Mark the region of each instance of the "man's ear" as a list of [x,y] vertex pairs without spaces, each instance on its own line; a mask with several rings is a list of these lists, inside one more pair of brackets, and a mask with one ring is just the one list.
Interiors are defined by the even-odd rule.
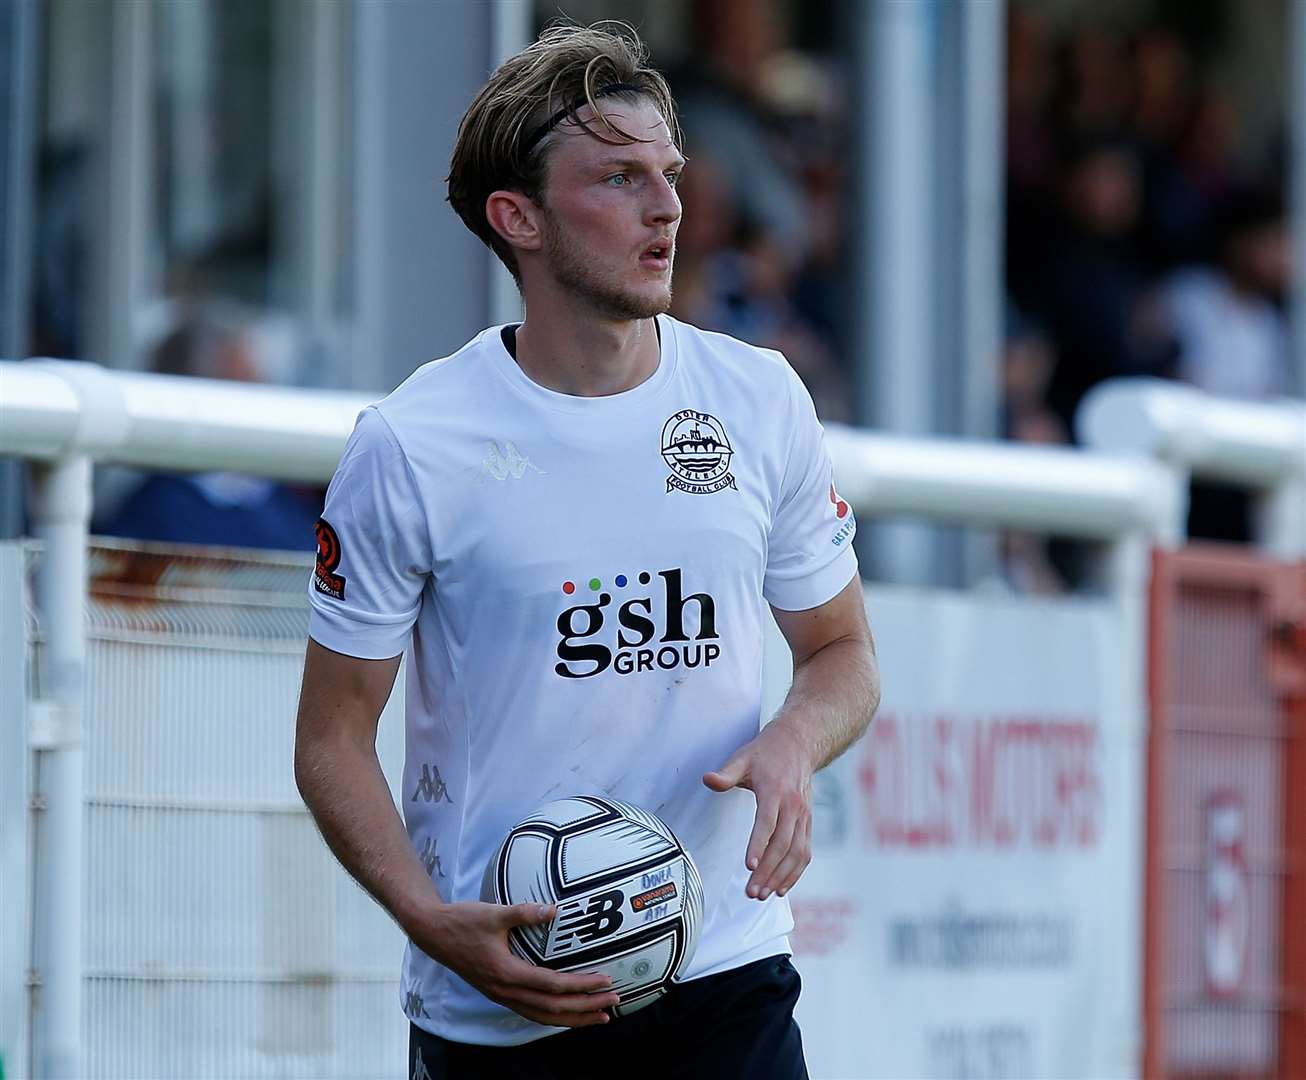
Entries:
[[487,220],[492,228],[513,248],[528,251],[539,250],[543,244],[539,207],[525,195],[511,190],[496,190],[487,197],[485,209]]

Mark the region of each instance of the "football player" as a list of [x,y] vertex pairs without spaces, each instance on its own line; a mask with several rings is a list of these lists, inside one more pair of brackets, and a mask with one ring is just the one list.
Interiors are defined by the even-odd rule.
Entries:
[[[674,101],[632,30],[609,26],[555,26],[499,68],[469,106],[459,130],[447,184],[451,207],[511,270],[524,299],[524,321],[486,329],[452,355],[428,364],[360,416],[329,489],[321,522],[294,764],[299,787],[332,851],[406,931],[401,998],[411,1025],[410,1074],[579,1078],[674,1061],[682,1076],[806,1077],[793,1008],[800,982],[788,959],[789,893],[810,860],[811,778],[863,733],[879,700],[878,672],[852,545],[854,514],[838,494],[810,396],[783,356],[669,318],[683,157]],[[705,913],[693,962],[654,1005],[610,1022],[615,997],[605,976],[553,972],[518,959],[507,947],[510,927],[551,921],[554,908],[480,903],[481,876],[509,828],[541,803],[581,793],[612,795],[662,816],[695,858],[704,881]],[[405,654],[407,754],[402,786],[404,821],[396,813],[374,749],[377,720]],[[770,608],[793,653],[793,685],[774,719],[761,716],[763,628]]]

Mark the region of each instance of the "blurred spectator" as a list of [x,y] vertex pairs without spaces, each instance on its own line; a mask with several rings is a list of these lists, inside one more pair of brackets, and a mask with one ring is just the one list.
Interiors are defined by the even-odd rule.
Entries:
[[[1064,424],[1046,405],[1045,394],[1056,365],[1056,356],[1050,341],[1040,329],[1012,307],[1008,311],[1001,373],[1004,403],[1003,429],[1005,437],[1013,441],[1035,445],[1064,445],[1068,440]],[[1023,531],[1008,531],[1001,534],[1000,545],[1004,576],[1011,586],[1021,592],[1060,593],[1067,589],[1065,569],[1054,560],[1054,555],[1066,555],[1066,547],[1052,547],[1046,537]]]
[[775,152],[768,114],[762,104],[761,79],[771,55],[781,48],[779,23],[773,0],[709,0],[693,7],[693,64],[671,73],[682,125],[700,145],[709,146],[724,168],[720,176],[741,219],[754,229],[771,232],[796,265],[805,252],[804,208],[798,182]]
[[88,152],[75,142],[46,146],[41,153],[39,185],[40,210],[36,217],[33,250],[31,355],[79,360],[87,290],[87,262],[85,226],[88,180]]
[[[1179,346],[1177,376],[1212,394],[1237,398],[1264,399],[1288,393],[1292,385],[1290,331],[1280,303],[1286,296],[1289,274],[1289,243],[1281,199],[1271,195],[1249,194],[1230,202],[1219,217],[1218,264],[1186,268],[1171,275],[1163,286],[1164,307]],[[1246,489],[1208,482],[1191,485],[1187,534],[1192,538],[1245,543],[1253,536],[1253,501]]]
[[1051,343],[1039,327],[1025,318],[1013,307],[1009,307],[1001,371],[1004,404],[1003,431],[1006,439],[1039,443],[1066,443],[1066,428],[1046,404],[1046,392],[1056,365],[1056,356]]
[[[1055,75],[1045,15],[1036,9],[1019,6],[1011,8],[1007,32],[1006,83],[1007,181],[1021,204],[1047,188],[1055,166],[1055,144],[1049,118]],[[1019,216],[1022,208],[1017,206],[1015,213]]]
[[[1289,248],[1281,194],[1285,171],[1271,152],[1239,155],[1240,123],[1232,99],[1211,74],[1221,36],[1192,37],[1190,22],[1151,22],[1128,37],[1102,25],[1073,27],[1056,43],[1045,9],[1016,2],[1009,7],[1007,111],[1007,284],[1012,296],[1046,328],[1042,334],[1021,319],[1010,325],[1004,360],[1004,428],[1008,439],[1039,443],[1065,442],[1082,395],[1103,377],[1143,373],[1178,377],[1217,395],[1262,399],[1291,391],[1292,373],[1284,305],[1290,283]],[[1071,545],[1045,544],[1036,538],[1008,535],[1003,542],[1008,577],[1031,588],[1054,588],[1058,577],[1073,584],[1082,560]],[[1237,489],[1194,484],[1190,505],[1190,536],[1243,541],[1250,535],[1250,497]]]
[[1047,323],[1061,356],[1051,379],[1047,402],[1069,429],[1081,396],[1100,380],[1114,375],[1161,372],[1167,364],[1170,348],[1149,293],[1149,282],[1133,240],[1141,211],[1142,179],[1139,160],[1128,144],[1113,138],[1078,139],[1065,157],[1061,178],[1059,213],[1048,221],[1039,251],[1024,253],[1034,260],[1017,279],[1018,297]]
[[1172,151],[1178,142],[1192,109],[1194,82],[1193,60],[1184,42],[1173,32],[1160,27],[1145,29],[1134,42],[1132,60],[1134,95],[1131,126],[1136,137],[1144,144]]
[[1287,393],[1291,386],[1290,334],[1287,319],[1279,305],[1287,292],[1289,272],[1289,238],[1281,200],[1273,196],[1254,194],[1241,197],[1226,207],[1220,218],[1217,265],[1192,267],[1173,273],[1162,285],[1163,306],[1178,347],[1177,376],[1212,394],[1249,399],[1264,399]]
[[1205,255],[1209,249],[1213,203],[1185,171],[1183,143],[1196,115],[1196,85],[1193,57],[1178,36],[1164,29],[1147,29],[1135,41],[1132,67],[1135,89],[1131,126],[1143,169],[1144,187],[1140,243],[1149,267],[1158,271]]
[[805,257],[794,273],[790,294],[797,317],[829,346],[839,338],[846,306],[853,300],[847,289],[846,257],[848,240],[844,198],[848,187],[846,90],[829,64],[792,50],[775,55],[767,66],[762,93],[782,139],[779,149],[801,184],[805,218]]
[[1170,145],[1148,144],[1148,172],[1145,214],[1145,238],[1151,265],[1159,270],[1214,257],[1218,219],[1223,207],[1244,183],[1239,177],[1234,152],[1232,104],[1222,92],[1208,86],[1193,98],[1178,138]]
[[805,382],[823,420],[851,419],[849,393],[833,349],[842,300],[843,182],[840,93],[826,67],[786,46],[775,6],[735,0],[711,0],[693,8],[696,47],[692,65],[672,74],[684,127],[692,139],[680,191],[685,211],[678,237],[673,315],[705,329],[723,331],[759,346],[781,350]]
[[[189,475],[151,475],[114,510],[92,526],[95,533],[144,540],[306,551],[313,547],[314,526],[321,507],[320,494],[260,478],[224,472],[208,472]],[[157,373],[254,382],[262,381],[259,358],[246,327],[234,326],[191,309],[155,349],[151,366]]]
[[677,262],[672,314],[694,325],[731,334],[754,344],[782,351],[808,387],[822,419],[844,421],[851,419],[846,385],[826,341],[802,315],[793,299],[798,291],[796,270],[769,235],[737,225],[723,189],[712,181],[721,173],[708,151],[689,150],[693,165],[686,169],[681,196],[687,210],[677,243]]
[[1057,110],[1062,131],[1071,138],[1081,140],[1117,135],[1123,130],[1130,99],[1130,82],[1125,48],[1118,36],[1101,25],[1085,25],[1075,29],[1063,43]]

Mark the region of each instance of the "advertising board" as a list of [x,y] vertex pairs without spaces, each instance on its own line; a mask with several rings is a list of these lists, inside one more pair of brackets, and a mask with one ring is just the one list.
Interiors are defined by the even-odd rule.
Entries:
[[1143,737],[1142,692],[1117,659],[1119,615],[1106,601],[1014,599],[871,587],[867,604],[884,678],[882,708],[867,735],[814,781],[813,862],[791,896],[796,925],[791,940],[804,985],[798,1015],[812,1077],[907,1078],[1123,1077],[1137,1075],[1141,1053],[1139,1016]]

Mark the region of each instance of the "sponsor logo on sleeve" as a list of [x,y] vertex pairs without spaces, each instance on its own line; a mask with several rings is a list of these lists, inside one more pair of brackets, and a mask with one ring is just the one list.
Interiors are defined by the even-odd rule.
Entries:
[[829,490],[829,499],[835,509],[836,517],[843,520],[849,512],[849,506],[846,501],[842,500],[839,496],[833,483],[831,483]]
[[836,518],[842,523],[831,539],[832,545],[841,546],[855,534],[856,526],[855,518],[851,511],[849,504],[839,496],[832,482],[829,489],[829,501],[833,506]]
[[734,453],[721,421],[709,414],[686,409],[673,414],[665,423],[661,439],[661,455],[673,475],[667,478],[667,493],[677,490],[694,494],[711,494],[729,487],[738,490],[729,468]]
[[315,526],[317,545],[317,554],[314,578],[314,585],[317,591],[338,600],[344,600],[345,594],[346,577],[333,573],[339,564],[341,556],[341,548],[338,536],[333,527],[323,518],[319,518]]

